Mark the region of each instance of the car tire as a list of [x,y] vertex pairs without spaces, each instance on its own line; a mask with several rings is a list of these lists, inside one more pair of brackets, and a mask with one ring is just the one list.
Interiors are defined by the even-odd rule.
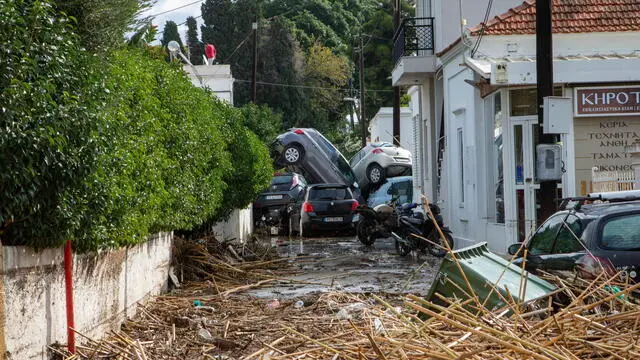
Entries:
[[383,168],[378,164],[376,163],[372,163],[374,164],[369,165],[367,169],[366,174],[367,178],[372,185],[378,185],[384,182],[386,175]]
[[282,156],[283,160],[286,165],[296,165],[300,163],[304,156],[304,152],[302,148],[298,145],[294,144],[289,144],[283,149]]

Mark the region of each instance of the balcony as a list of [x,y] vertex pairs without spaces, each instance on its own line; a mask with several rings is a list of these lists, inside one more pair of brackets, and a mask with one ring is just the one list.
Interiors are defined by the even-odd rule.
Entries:
[[436,57],[434,54],[434,18],[409,18],[404,20],[394,36],[393,59],[395,63],[395,67],[392,73],[393,86],[404,85],[415,85],[422,82],[431,73],[435,72],[436,68]]

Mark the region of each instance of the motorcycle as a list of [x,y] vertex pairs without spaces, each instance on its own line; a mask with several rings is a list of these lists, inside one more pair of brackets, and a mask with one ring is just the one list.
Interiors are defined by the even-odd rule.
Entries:
[[392,231],[397,229],[399,223],[398,220],[397,204],[393,200],[387,203],[378,205],[372,208],[365,204],[361,205],[356,208],[355,213],[360,214],[360,219],[356,226],[356,233],[359,241],[366,246],[372,246],[377,238],[391,237]]
[[[454,243],[451,230],[445,226],[438,205],[429,203],[430,212],[425,216],[424,212],[416,211],[418,204],[405,204],[399,218],[399,225],[396,231],[392,231],[391,235],[395,240],[396,249],[399,255],[404,256],[408,255],[412,251],[418,251],[430,254],[437,257],[444,257],[449,249],[453,249]],[[444,236],[443,238],[434,223],[434,219]]]

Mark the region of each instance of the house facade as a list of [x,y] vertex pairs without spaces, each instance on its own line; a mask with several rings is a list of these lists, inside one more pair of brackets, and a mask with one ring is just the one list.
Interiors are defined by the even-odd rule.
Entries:
[[[460,247],[486,240],[493,251],[505,253],[508,245],[523,240],[549,215],[541,213],[540,179],[545,171],[538,152],[538,112],[536,96],[536,73],[535,2],[495,1],[484,24],[488,1],[451,2],[422,0],[417,3],[415,20],[405,21],[403,25],[417,27],[411,31],[400,29],[396,36],[396,64],[392,77],[395,85],[411,85],[412,110],[418,126],[422,149],[413,159],[423,164],[422,175],[418,174],[414,178],[415,194],[423,193],[439,203]],[[593,172],[631,172],[632,158],[625,150],[640,135],[640,7],[635,0],[553,0],[554,95],[566,111],[545,130],[557,134],[561,180],[558,184],[556,198],[581,195],[593,189]],[[428,39],[402,39],[402,31],[406,34],[429,34]],[[429,24],[422,31],[415,31],[422,24]]]

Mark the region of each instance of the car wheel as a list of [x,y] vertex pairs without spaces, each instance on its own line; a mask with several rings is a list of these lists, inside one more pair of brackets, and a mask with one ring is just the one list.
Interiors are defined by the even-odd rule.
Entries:
[[384,170],[379,164],[373,163],[367,169],[367,177],[370,183],[374,185],[378,185],[382,183],[383,182],[385,178],[385,174]]
[[301,147],[297,145],[290,144],[285,147],[283,151],[283,156],[284,162],[288,165],[296,165],[303,159],[304,153]]

